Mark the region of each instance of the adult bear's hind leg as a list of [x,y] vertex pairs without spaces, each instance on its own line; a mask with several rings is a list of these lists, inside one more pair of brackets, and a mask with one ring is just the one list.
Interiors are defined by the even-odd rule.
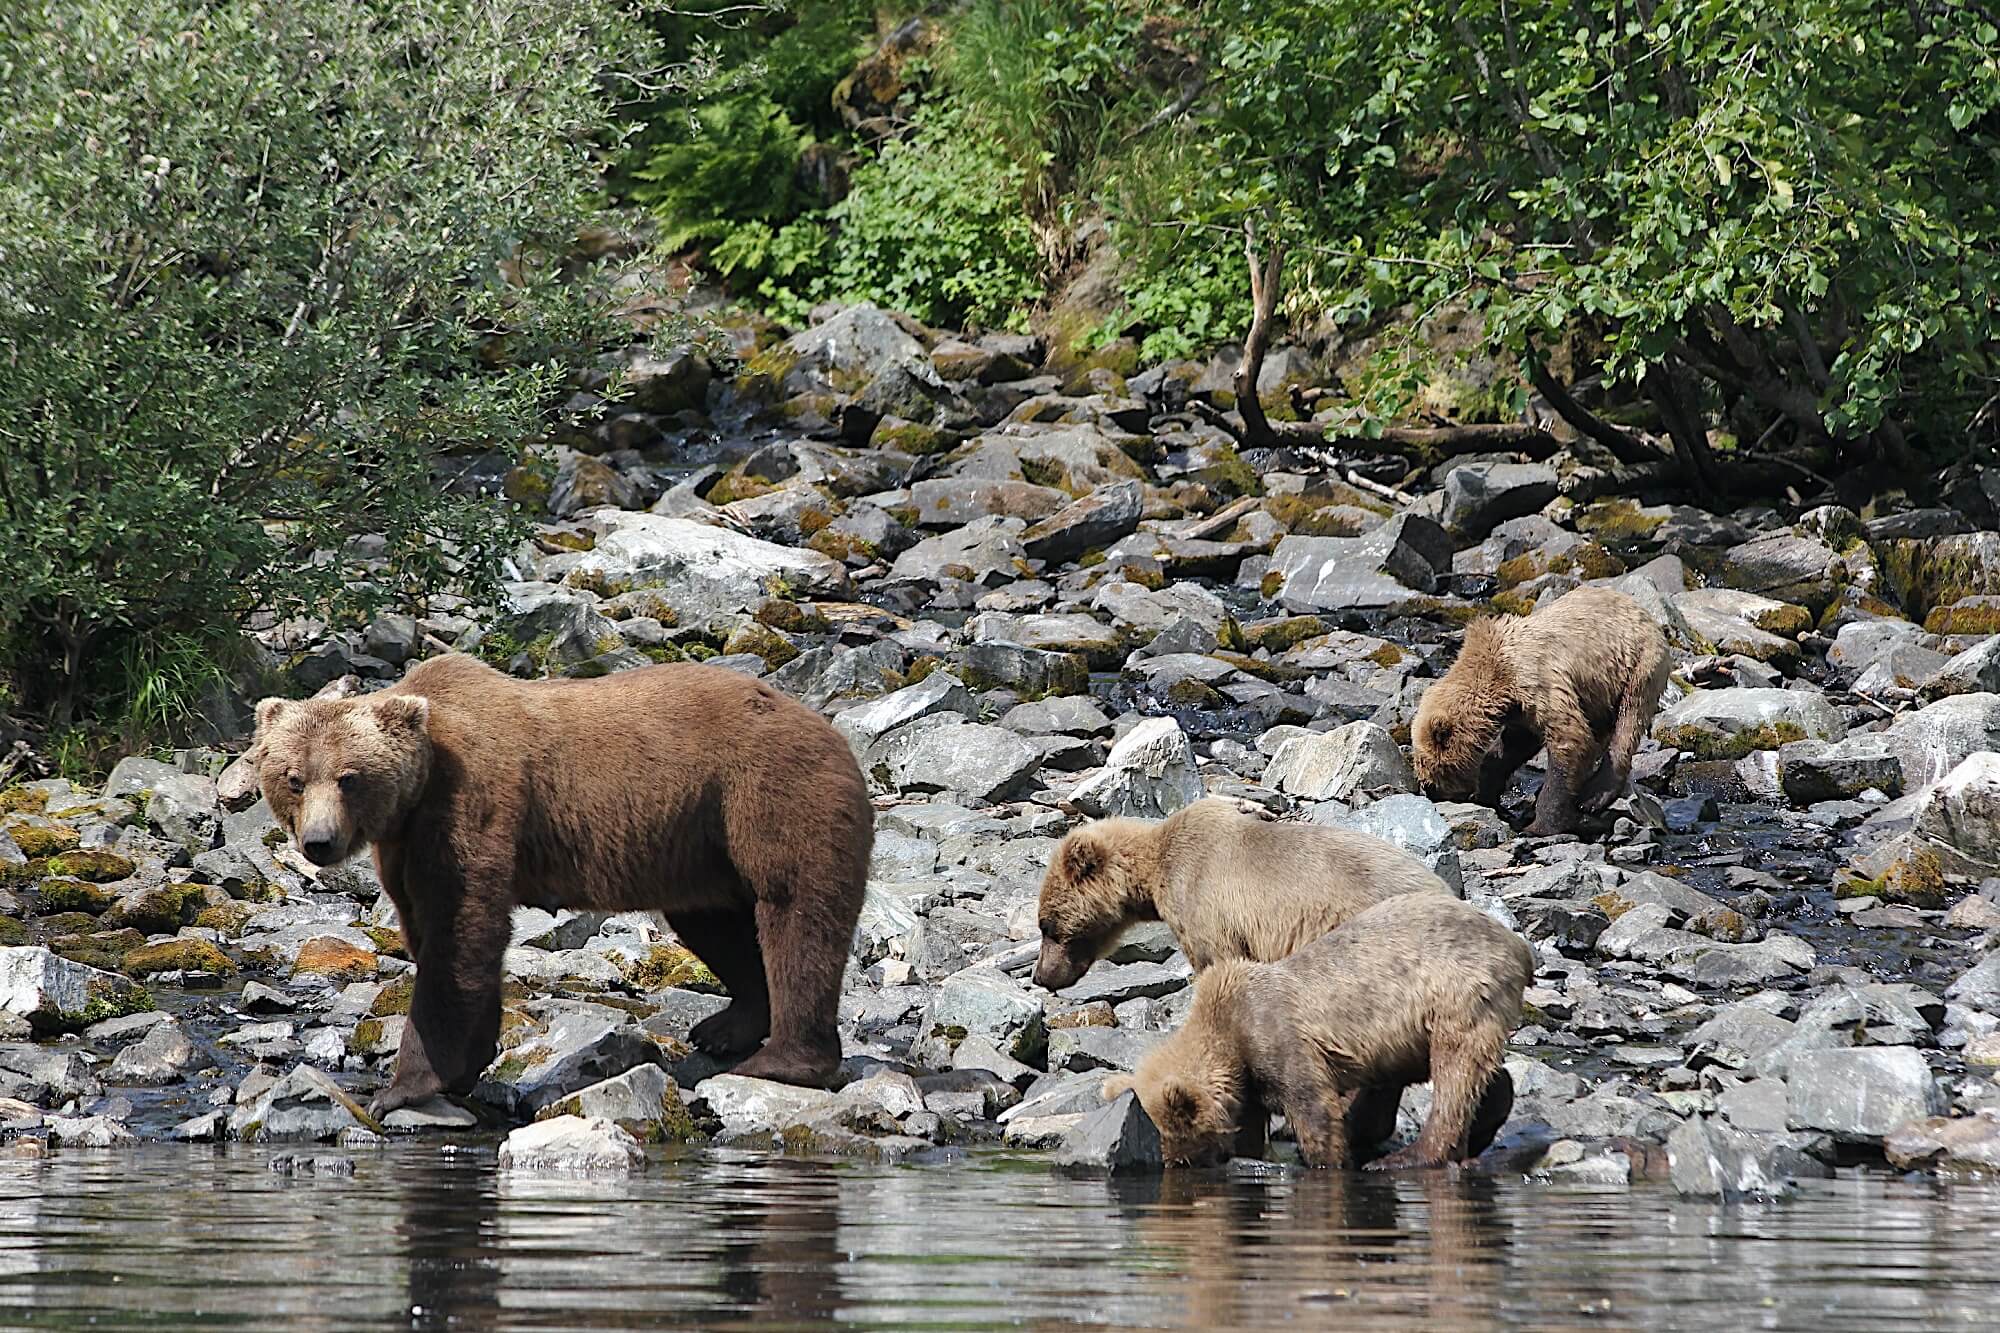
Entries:
[[731,997],[728,1007],[693,1026],[690,1042],[701,1050],[717,1056],[735,1055],[754,1050],[770,1031],[771,1017],[764,960],[759,945],[755,915],[747,906],[741,910],[668,913],[668,923],[682,943],[713,972]]
[[803,903],[793,894],[761,898],[756,909],[757,933],[770,979],[770,1034],[763,1047],[733,1072],[803,1086],[824,1087],[834,1081],[842,1056],[837,1024],[842,981],[851,941],[852,923],[837,923],[823,904]]

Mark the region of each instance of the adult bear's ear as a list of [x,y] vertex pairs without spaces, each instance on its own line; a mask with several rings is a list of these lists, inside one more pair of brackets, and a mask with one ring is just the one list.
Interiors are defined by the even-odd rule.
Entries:
[[277,697],[270,697],[259,701],[255,708],[256,728],[261,732],[271,730],[288,706],[288,701]]
[[1067,838],[1062,848],[1063,868],[1068,879],[1073,882],[1084,882],[1094,878],[1103,870],[1106,859],[1105,849],[1100,840],[1087,831]]
[[430,707],[429,701],[425,696],[409,695],[380,695],[370,700],[369,704],[379,725],[386,731],[401,731],[413,734],[423,734],[427,729]]

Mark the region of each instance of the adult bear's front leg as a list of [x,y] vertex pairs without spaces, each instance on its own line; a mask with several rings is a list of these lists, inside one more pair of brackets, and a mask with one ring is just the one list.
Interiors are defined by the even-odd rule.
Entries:
[[421,898],[412,898],[423,946],[417,955],[417,973],[412,1001],[391,1082],[371,1101],[370,1112],[378,1119],[397,1108],[419,1103],[443,1092],[469,1092],[497,1052],[503,955],[510,936],[511,910],[508,897],[483,886],[478,890],[461,890],[447,913],[426,912]]

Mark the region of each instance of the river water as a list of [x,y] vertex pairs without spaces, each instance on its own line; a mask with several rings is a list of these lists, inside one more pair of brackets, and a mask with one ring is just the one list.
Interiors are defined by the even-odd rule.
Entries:
[[145,1327],[574,1329],[643,1328],[1169,1328],[1878,1329],[2000,1326],[2000,1186],[1935,1184],[1852,1170],[1781,1202],[1720,1204],[1680,1200],[1667,1187],[1558,1188],[1517,1179],[1206,1173],[1128,1181],[1062,1179],[1041,1164],[985,1157],[927,1166],[860,1165],[721,1151],[655,1157],[646,1175],[604,1183],[499,1176],[490,1149],[402,1145],[352,1154],[352,1177],[277,1175],[267,1150],[162,1146],[0,1161],[0,1323],[8,1327]]

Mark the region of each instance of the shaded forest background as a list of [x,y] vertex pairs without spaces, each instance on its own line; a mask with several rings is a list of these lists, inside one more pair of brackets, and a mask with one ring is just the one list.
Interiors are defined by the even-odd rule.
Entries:
[[[636,290],[654,343],[701,338],[717,319],[803,323],[821,302],[869,300],[942,327],[1039,332],[1054,364],[1111,371],[1267,349],[1280,371],[1213,398],[1244,438],[1359,450],[1433,448],[1462,429],[1533,427],[1716,507],[1825,489],[1945,495],[1994,447],[2000,22],[1985,6],[1948,0],[1385,4],[1316,0],[971,0],[934,6],[653,0],[263,0],[221,8],[189,0],[70,0],[17,6],[0,25],[0,480],[0,709],[47,750],[170,733],[261,617],[351,620],[446,589],[477,597],[526,521],[439,481],[439,460],[472,451],[526,451],[557,434],[578,370],[630,338]],[[328,554],[367,543],[369,579]],[[700,317],[671,309],[690,288]]]

